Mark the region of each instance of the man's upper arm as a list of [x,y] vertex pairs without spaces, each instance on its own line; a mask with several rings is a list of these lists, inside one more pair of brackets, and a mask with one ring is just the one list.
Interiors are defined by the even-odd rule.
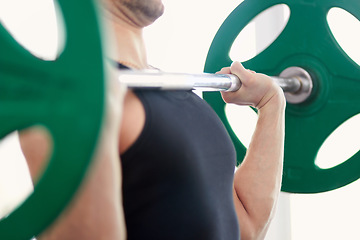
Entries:
[[36,127],[25,130],[19,132],[19,139],[21,148],[24,155],[26,159],[29,169],[33,181],[40,176],[43,170],[47,166],[48,159],[51,153],[52,145],[51,137],[45,129],[40,127]]

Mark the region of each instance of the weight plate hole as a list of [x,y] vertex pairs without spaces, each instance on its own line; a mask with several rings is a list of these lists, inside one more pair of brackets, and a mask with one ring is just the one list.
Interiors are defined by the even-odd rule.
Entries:
[[[30,171],[33,175],[37,175],[40,177],[47,166],[48,160],[52,151],[52,139],[47,129],[39,126],[35,126],[21,131],[20,133],[14,132],[8,135],[0,141],[0,194],[2,198],[0,202],[0,219],[8,215],[24,201],[33,192],[33,184],[31,178]],[[22,147],[26,152],[26,156],[30,157],[41,156],[41,160],[33,161],[29,166],[27,163],[22,150],[19,139],[20,134],[22,137]],[[40,153],[39,149],[35,149],[31,143],[39,143],[35,145],[40,147],[46,151]]]
[[315,161],[315,165],[322,169],[328,169],[336,166],[344,162],[350,158],[360,150],[360,137],[359,133],[360,131],[359,127],[360,125],[360,114],[357,114],[349,119],[343,123],[331,133],[322,145],[318,153]]
[[21,0],[13,0],[9,1],[0,1],[0,21],[18,43],[36,57],[46,60],[55,60],[61,53],[64,49],[65,41],[65,27],[63,17],[56,1],[42,0],[33,1]]
[[343,9],[339,8],[331,8],[328,13],[327,18],[328,24],[333,35],[335,39],[340,46],[347,55],[354,61],[360,66],[360,50],[359,46],[360,38],[360,21],[354,16],[347,11]]
[[232,104],[226,104],[225,108],[225,112],[229,123],[232,129],[238,138],[245,147],[248,148],[256,125],[257,119],[257,115],[254,110],[253,110],[249,107],[243,106],[239,106]]
[[234,61],[239,61],[243,62],[248,60],[254,57],[260,53],[273,43],[283,31],[287,24],[290,16],[290,11],[289,7],[285,4],[277,4],[265,10],[259,14],[247,24],[239,34],[235,40],[230,50],[229,57]]

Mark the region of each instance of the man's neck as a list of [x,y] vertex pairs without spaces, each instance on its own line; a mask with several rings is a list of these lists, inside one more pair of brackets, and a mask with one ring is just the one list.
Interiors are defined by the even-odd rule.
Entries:
[[[113,35],[114,47],[111,54],[113,59],[131,68],[143,69],[148,68],[147,58],[145,45],[143,37],[143,29],[133,26],[128,23],[124,21],[119,20],[115,21],[112,19],[107,18],[106,20],[111,31]],[[115,49],[117,51],[114,53]]]

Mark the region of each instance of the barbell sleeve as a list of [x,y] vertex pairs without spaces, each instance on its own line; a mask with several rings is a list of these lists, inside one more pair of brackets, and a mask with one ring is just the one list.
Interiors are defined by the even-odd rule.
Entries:
[[[215,74],[203,73],[199,74],[179,73],[170,73],[151,70],[147,71],[119,70],[119,81],[124,84],[129,88],[136,89],[146,89],[169,90],[185,90],[200,89],[206,91],[237,91],[241,86],[241,81],[237,76],[230,74]],[[297,76],[284,78],[275,76],[271,78],[282,88],[284,92],[288,92],[293,93],[297,92],[301,89],[302,83],[301,79]]]
[[290,77],[286,78],[282,77],[272,76],[270,77],[282,88],[284,92],[288,92],[292,93],[296,92],[300,90],[302,86],[302,82],[300,77],[294,76],[296,77]]

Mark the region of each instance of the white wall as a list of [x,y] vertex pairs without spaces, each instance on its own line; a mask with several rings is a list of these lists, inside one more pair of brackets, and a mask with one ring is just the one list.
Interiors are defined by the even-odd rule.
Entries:
[[[239,4],[242,0],[196,0],[190,0],[176,1],[164,0],[166,11],[163,17],[145,31],[149,53],[149,63],[166,71],[183,72],[202,72],[209,46],[218,28],[231,11]],[[291,239],[295,240],[342,239],[360,239],[360,234],[357,230],[357,224],[360,213],[359,201],[360,203],[360,181],[341,189],[327,193],[307,195],[282,193],[279,203],[277,216],[266,239],[286,240]],[[12,26],[19,30],[18,36],[24,41],[27,46],[40,55],[51,58],[55,55],[58,37],[54,27],[53,9],[49,0],[0,0],[0,19],[4,17],[11,18],[13,22]],[[29,175],[16,141],[16,136],[12,136],[10,139],[0,144],[0,216],[24,197],[31,189]],[[249,33],[247,46],[239,46],[249,49],[250,53],[244,53],[235,60],[245,60],[247,55],[255,54],[256,48],[255,30],[251,29]],[[242,108],[236,108],[239,110],[229,110],[229,118],[234,118],[234,122],[240,122],[236,119],[244,119]],[[243,134],[247,136],[238,136],[246,143],[251,136],[252,130],[246,132],[234,124],[233,128],[238,128],[239,135]],[[355,45],[349,48],[359,50],[358,46],[360,34],[354,34],[351,39]],[[241,126],[253,126],[257,117],[249,117],[249,122],[242,122]],[[344,141],[351,141],[352,137],[345,137]],[[354,59],[360,56],[359,53],[354,55]],[[345,31],[344,23],[340,28]],[[360,29],[351,32],[360,33]],[[350,39],[350,37],[345,37],[345,41]],[[344,31],[340,36],[345,36]]]

